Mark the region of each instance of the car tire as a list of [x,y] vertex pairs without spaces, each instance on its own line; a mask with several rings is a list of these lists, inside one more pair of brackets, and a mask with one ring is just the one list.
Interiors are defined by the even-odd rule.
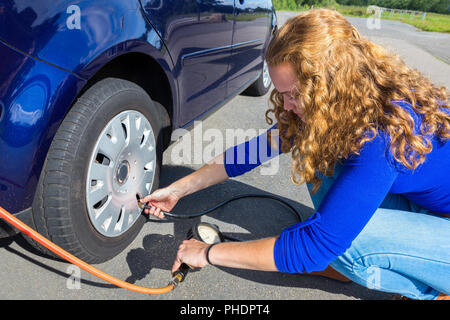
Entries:
[[[142,88],[129,81],[113,78],[108,78],[95,83],[77,100],[62,122],[51,144],[39,181],[32,207],[32,217],[34,229],[62,248],[88,263],[99,263],[109,260],[125,249],[136,237],[146,220],[138,206],[137,198],[144,196],[158,187],[162,153],[162,133],[167,121],[167,114],[162,106],[151,99]],[[46,254],[55,255],[26,236],[29,242]],[[94,191],[104,193],[107,197],[95,204]],[[111,218],[106,218],[102,215],[111,214]],[[100,217],[104,221],[102,225],[99,221]]]
[[256,96],[263,96],[268,92],[270,88],[272,83],[270,77],[268,69],[268,66],[265,60],[264,60],[263,64],[263,68],[261,74],[255,82],[247,88],[244,92],[245,95]]

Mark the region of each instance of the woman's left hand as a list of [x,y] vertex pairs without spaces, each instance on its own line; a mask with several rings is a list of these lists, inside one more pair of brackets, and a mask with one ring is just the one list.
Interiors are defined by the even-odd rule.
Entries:
[[176,271],[180,267],[182,263],[188,264],[191,268],[198,267],[202,268],[208,264],[206,257],[206,251],[209,245],[201,241],[194,239],[184,240],[180,246],[179,246],[176,258],[172,267],[172,273]]

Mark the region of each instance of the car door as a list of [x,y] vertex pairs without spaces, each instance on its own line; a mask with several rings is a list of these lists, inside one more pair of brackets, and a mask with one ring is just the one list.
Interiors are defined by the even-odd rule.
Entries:
[[173,0],[169,1],[157,0],[141,0],[143,8],[152,24],[158,29],[175,65],[174,75],[179,85],[179,95],[180,107],[178,119],[179,125],[184,125],[208,109],[223,101],[226,95],[226,87],[228,66],[231,55],[231,49],[233,26],[233,20],[234,0]]
[[271,18],[270,0],[235,0],[233,40],[233,46],[232,57],[229,70],[230,76],[227,92],[231,95],[256,78],[262,70],[263,56],[263,49],[270,32]]

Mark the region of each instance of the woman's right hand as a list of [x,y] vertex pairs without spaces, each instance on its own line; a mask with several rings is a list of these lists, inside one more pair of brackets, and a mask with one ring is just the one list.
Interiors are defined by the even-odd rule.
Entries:
[[165,217],[164,213],[161,211],[170,212],[179,200],[179,198],[173,190],[168,187],[159,189],[148,195],[140,200],[140,202],[153,206],[149,209],[145,209],[144,211],[146,214],[150,214],[161,219]]
[[167,187],[157,190],[141,199],[140,202],[147,203],[152,206],[150,209],[145,209],[144,213],[152,215],[159,218],[164,218],[164,212],[170,212],[174,207],[180,198],[198,191],[210,186],[226,180],[228,176],[224,167],[224,154],[222,153],[199,169],[178,180]]

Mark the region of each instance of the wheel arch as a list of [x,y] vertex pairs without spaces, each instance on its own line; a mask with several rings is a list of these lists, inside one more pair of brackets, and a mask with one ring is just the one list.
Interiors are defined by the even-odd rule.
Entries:
[[[117,78],[130,81],[142,87],[152,99],[164,107],[165,113],[165,117],[164,122],[170,124],[165,133],[169,135],[169,137],[165,137],[164,149],[169,144],[166,140],[170,138],[170,133],[174,125],[175,109],[177,93],[175,84],[168,76],[166,71],[156,59],[142,52],[130,52],[121,55],[113,59],[104,65],[91,76],[78,94],[74,102],[85,92],[96,83],[106,78]],[[73,105],[66,111],[66,115],[70,110]]]
[[[56,126],[48,127],[47,139],[53,140],[55,134],[65,118],[76,102],[86,91],[101,80],[107,78],[117,78],[130,81],[142,87],[152,99],[162,106],[161,113],[164,125],[163,136],[163,149],[167,148],[170,142],[170,135],[174,125],[177,92],[176,85],[167,74],[167,70],[168,66],[164,67],[159,63],[157,59],[145,53],[137,51],[133,51],[118,56],[103,64],[94,71],[93,65],[100,65],[95,60],[85,67],[90,70],[92,74],[74,96],[70,104],[65,109]],[[28,208],[34,198],[36,186],[44,168],[45,160],[51,144],[46,141],[41,142],[39,149],[39,163],[34,164],[34,173],[36,177],[28,187],[31,191]]]

